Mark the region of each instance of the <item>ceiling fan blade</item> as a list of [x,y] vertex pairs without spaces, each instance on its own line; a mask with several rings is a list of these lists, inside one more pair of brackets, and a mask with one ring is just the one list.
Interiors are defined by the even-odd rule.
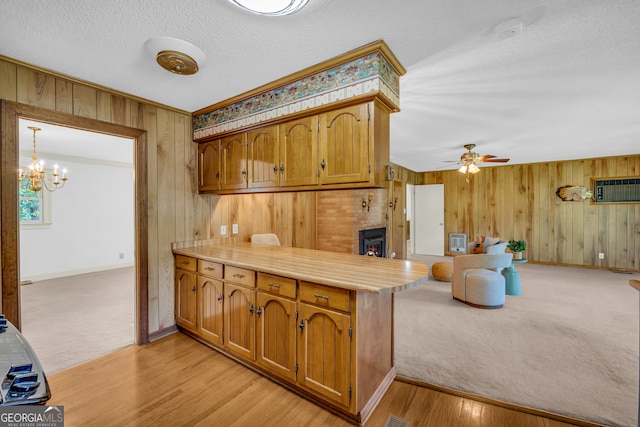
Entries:
[[478,161],[483,162],[487,159],[495,158],[497,156],[493,155],[484,155],[479,157],[475,160]]
[[511,159],[487,159],[482,162],[500,162],[505,163],[503,162],[507,162]]

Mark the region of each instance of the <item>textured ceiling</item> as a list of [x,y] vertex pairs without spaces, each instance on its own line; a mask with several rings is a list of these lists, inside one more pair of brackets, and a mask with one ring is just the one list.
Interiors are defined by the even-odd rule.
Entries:
[[[341,0],[311,0],[305,9],[289,17],[267,17],[250,14],[223,0],[182,0],[41,1],[7,0],[0,2],[0,54],[111,88],[191,112],[226,99],[371,42],[383,38],[408,72],[401,80],[401,111],[391,118],[391,160],[415,171],[435,170],[460,157],[465,143],[476,143],[476,152],[512,158],[511,164],[640,153],[640,2],[636,0],[485,0]],[[162,70],[144,45],[148,39],[160,36],[176,37],[194,44],[206,54],[207,62],[195,76],[178,76]],[[521,34],[501,40],[493,30],[495,26],[516,17],[523,23]]]

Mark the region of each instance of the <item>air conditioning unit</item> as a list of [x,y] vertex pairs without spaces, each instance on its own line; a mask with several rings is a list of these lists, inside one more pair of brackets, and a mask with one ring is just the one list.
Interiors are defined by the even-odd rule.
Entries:
[[467,235],[464,233],[449,233],[449,253],[467,253]]

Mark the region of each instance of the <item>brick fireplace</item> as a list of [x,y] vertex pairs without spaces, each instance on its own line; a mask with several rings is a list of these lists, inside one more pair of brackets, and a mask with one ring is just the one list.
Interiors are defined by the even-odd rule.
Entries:
[[[341,190],[317,192],[317,249],[338,252],[360,254],[360,231],[387,227],[388,223],[387,215],[388,193],[387,189],[355,189],[353,190]],[[363,207],[363,202],[368,203],[368,206]]]

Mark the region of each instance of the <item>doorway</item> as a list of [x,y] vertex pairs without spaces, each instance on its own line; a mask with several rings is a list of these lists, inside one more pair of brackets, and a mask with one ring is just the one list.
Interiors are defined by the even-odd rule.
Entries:
[[414,186],[414,216],[415,232],[414,247],[413,254],[429,255],[443,256],[445,247],[444,226],[444,184],[432,184],[430,185],[418,185]]
[[0,131],[1,155],[0,194],[2,202],[0,210],[2,281],[2,310],[7,318],[19,329],[21,328],[19,270],[20,261],[18,211],[18,173],[19,144],[18,146],[19,119],[23,118],[61,126],[129,138],[133,140],[135,182],[134,186],[135,198],[134,207],[135,243],[134,247],[135,271],[135,343],[142,344],[149,341],[148,320],[148,257],[147,184],[147,155],[146,151],[147,135],[145,131],[128,127],[8,101],[2,100],[0,104]]
[[[135,272],[134,267],[134,203],[133,140],[19,118],[20,166],[24,172],[32,165],[33,141],[37,137],[37,157],[49,178],[58,171],[58,181],[65,185],[55,190],[53,184],[43,185],[41,191],[33,191],[23,184],[20,194],[20,293],[22,332],[35,350],[46,372],[53,373],[134,343]],[[64,170],[68,181],[60,181]]]

